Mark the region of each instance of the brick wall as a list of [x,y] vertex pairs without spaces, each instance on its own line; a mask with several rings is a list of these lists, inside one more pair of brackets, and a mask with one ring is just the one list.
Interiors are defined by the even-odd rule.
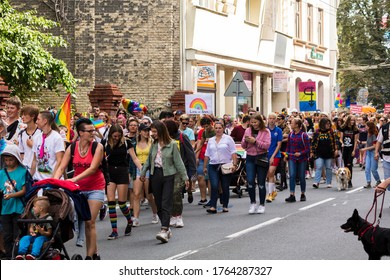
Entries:
[[[180,90],[180,54],[179,45],[180,15],[179,0],[76,0],[62,1],[40,0],[10,0],[11,5],[18,10],[36,9],[40,15],[53,20],[60,19],[61,27],[52,32],[56,34],[60,34],[68,41],[69,45],[68,49],[53,50],[56,57],[64,60],[75,77],[83,80],[77,91],[76,109],[81,112],[85,111],[89,105],[87,94],[93,89],[95,84],[116,84],[125,97],[145,103],[151,110],[166,109],[165,105],[169,98],[176,90]],[[42,104],[60,106],[65,97],[65,93],[60,96],[41,94],[38,98]],[[65,18],[55,13],[53,9],[53,2],[64,2]]]

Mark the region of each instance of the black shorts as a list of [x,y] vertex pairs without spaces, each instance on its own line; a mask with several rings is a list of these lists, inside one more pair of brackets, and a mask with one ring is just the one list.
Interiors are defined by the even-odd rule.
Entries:
[[112,182],[116,184],[126,184],[128,185],[130,181],[129,180],[129,171],[127,166],[108,166],[108,169],[110,177],[110,182]]

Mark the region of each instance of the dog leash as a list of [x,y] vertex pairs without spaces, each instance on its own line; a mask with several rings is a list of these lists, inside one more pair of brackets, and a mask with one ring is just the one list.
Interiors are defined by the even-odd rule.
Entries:
[[[378,226],[379,226],[381,218],[382,218],[383,205],[384,205],[385,192],[379,193],[376,190],[374,193],[374,198],[373,203],[369,211],[366,216],[365,221],[368,222],[367,220],[369,216],[373,209],[374,208],[375,208],[374,215],[374,220],[372,224],[374,228]],[[378,217],[378,221],[377,218],[377,211],[378,197],[382,196],[383,194],[382,201],[380,211]]]

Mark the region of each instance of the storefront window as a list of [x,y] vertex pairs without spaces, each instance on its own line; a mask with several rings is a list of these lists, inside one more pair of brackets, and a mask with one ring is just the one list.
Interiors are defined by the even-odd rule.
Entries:
[[238,112],[242,113],[247,114],[250,107],[251,108],[252,107],[253,99],[252,97],[253,96],[253,76],[251,72],[241,72],[243,78],[246,85],[248,89],[252,94],[250,97],[239,97],[238,100]]

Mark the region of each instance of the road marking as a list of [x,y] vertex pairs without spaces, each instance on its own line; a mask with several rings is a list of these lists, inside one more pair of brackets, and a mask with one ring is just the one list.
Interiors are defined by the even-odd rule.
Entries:
[[348,194],[354,193],[355,192],[360,191],[365,187],[360,187],[346,192]]
[[194,254],[198,252],[198,250],[189,250],[187,251],[186,251],[177,255],[167,258],[166,260],[173,260],[180,259],[187,256]]
[[261,228],[267,226],[276,222],[277,222],[283,218],[278,217],[276,218],[275,218],[260,224],[254,226],[238,232],[225,237],[226,238],[233,239],[231,238],[236,238],[240,236],[248,233]]
[[301,211],[302,211],[312,208],[316,206],[330,201],[336,199],[334,198],[328,198],[328,199],[321,201],[318,202],[307,206],[299,209]]

